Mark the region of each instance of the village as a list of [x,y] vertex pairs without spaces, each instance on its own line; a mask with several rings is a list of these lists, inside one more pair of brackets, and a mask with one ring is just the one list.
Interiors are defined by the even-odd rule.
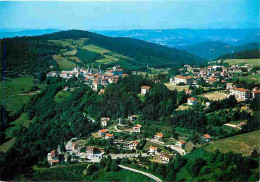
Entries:
[[[70,162],[78,163],[83,162],[98,162],[107,155],[111,155],[112,159],[122,158],[135,158],[139,156],[147,157],[152,161],[166,164],[178,155],[185,155],[189,153],[194,144],[189,141],[189,147],[186,147],[187,141],[166,136],[162,132],[154,133],[154,137],[150,138],[144,138],[140,136],[144,129],[140,123],[140,117],[137,115],[131,115],[126,118],[119,118],[112,120],[111,118],[103,117],[98,121],[90,118],[91,122],[99,122],[101,128],[98,132],[94,133],[88,138],[73,138],[65,144],[65,151],[61,150],[60,146],[55,150],[50,151],[47,157],[48,161],[51,166],[55,164]],[[184,90],[188,97],[186,105],[192,107],[200,104],[204,104],[207,108],[211,104],[210,100],[220,100],[228,97],[233,94],[240,103],[255,98],[259,98],[260,90],[256,87],[251,90],[244,88],[238,88],[232,81],[233,78],[243,74],[242,70],[247,73],[251,73],[254,67],[251,65],[247,64],[242,66],[238,65],[228,67],[219,65],[208,66],[204,68],[194,68],[189,65],[185,65],[178,70],[182,73],[169,79],[169,83],[176,88],[183,86],[188,86]],[[119,78],[128,76],[120,66],[115,66],[104,71],[97,69],[83,69],[77,67],[71,71],[61,71],[59,76],[64,79],[68,79],[74,76],[81,79],[85,84],[89,85],[92,89],[100,94],[104,94],[106,86],[111,83],[116,83]],[[212,98],[205,103],[201,103],[197,97],[192,95],[193,90],[189,87],[198,88],[202,87],[201,80],[205,81],[204,88],[215,87],[214,93],[218,92],[222,94],[222,98]],[[140,89],[140,95],[144,96],[150,93],[151,87],[144,84]],[[201,143],[208,143],[214,139],[206,133],[200,137]],[[59,74],[56,72],[49,72],[46,77],[54,77]],[[246,123],[240,123],[234,126],[229,126],[239,128]],[[68,91],[69,87],[65,87],[63,91]],[[110,150],[103,148],[108,145]],[[218,86],[220,82],[222,87]]]

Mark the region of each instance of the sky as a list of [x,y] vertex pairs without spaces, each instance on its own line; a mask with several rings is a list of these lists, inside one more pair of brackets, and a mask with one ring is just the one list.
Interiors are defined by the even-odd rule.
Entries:
[[0,30],[4,28],[42,29],[52,28],[59,29],[105,30],[118,30],[141,29],[163,29],[186,28],[198,29],[203,28],[255,28],[259,27],[259,0],[130,0],[101,0],[97,1],[91,0],[79,1],[39,1],[35,2],[27,1],[0,1]]

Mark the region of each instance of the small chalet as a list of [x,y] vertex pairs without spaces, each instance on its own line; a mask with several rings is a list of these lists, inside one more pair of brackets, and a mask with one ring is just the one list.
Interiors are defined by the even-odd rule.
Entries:
[[197,99],[193,97],[189,97],[191,98],[188,98],[188,105],[196,105],[197,103]]
[[56,163],[59,163],[59,155],[57,150],[53,150],[49,153],[48,154],[47,158],[50,165],[52,165]]
[[105,139],[113,139],[114,137],[114,135],[109,133],[106,133],[105,135]]
[[129,149],[132,150],[136,150],[137,145],[138,147],[139,142],[137,141],[131,141],[128,146],[129,146]]
[[72,152],[75,152],[73,153],[78,152],[79,148],[77,144],[76,143],[72,143]]
[[210,135],[209,134],[205,134],[202,136],[202,140],[206,142],[210,142],[212,140]]
[[99,130],[98,134],[99,132],[99,136],[105,136],[105,134],[109,131],[106,129],[103,129]]
[[134,125],[133,129],[132,127],[132,132],[140,132],[140,130],[142,126],[143,125],[138,124],[136,125]]
[[102,127],[106,127],[108,123],[110,120],[110,118],[106,118],[104,117],[102,118],[101,119],[101,125]]
[[150,91],[150,87],[148,86],[142,86],[141,89],[141,95],[145,95],[149,93]]
[[173,158],[174,157],[170,155],[165,153],[165,154],[160,155],[158,159],[163,162],[166,163],[170,162]]
[[186,144],[186,142],[179,140],[181,141],[179,141],[175,144],[181,148],[183,148]]
[[163,136],[163,134],[162,133],[158,133],[153,137],[157,140],[162,140]]
[[155,153],[159,151],[159,148],[158,147],[150,146],[149,149],[150,147],[150,152],[153,153]]

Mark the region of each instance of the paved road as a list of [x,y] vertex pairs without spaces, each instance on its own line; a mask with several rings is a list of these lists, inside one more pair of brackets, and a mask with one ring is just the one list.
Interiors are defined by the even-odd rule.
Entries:
[[119,167],[124,169],[132,171],[138,173],[142,174],[151,178],[158,182],[162,182],[162,180],[155,176],[146,172],[145,172],[135,169],[125,166],[121,165],[118,165]]
[[229,123],[225,124],[224,125],[235,128],[241,129],[242,128],[234,124],[227,124]]
[[[139,154],[132,153],[130,154],[109,154],[113,160],[114,159],[120,158],[121,159],[125,157],[129,158],[130,157],[138,157]],[[141,156],[146,157],[148,156],[147,153],[141,153]],[[107,155],[104,155],[105,158]]]

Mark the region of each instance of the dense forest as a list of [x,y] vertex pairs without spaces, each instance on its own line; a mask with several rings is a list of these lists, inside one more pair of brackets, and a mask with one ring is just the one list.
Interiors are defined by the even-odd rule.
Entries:
[[219,57],[217,58],[220,59],[255,59],[260,58],[260,51],[259,49],[255,49],[253,50],[248,50],[240,52],[236,52],[231,54],[226,54]]

